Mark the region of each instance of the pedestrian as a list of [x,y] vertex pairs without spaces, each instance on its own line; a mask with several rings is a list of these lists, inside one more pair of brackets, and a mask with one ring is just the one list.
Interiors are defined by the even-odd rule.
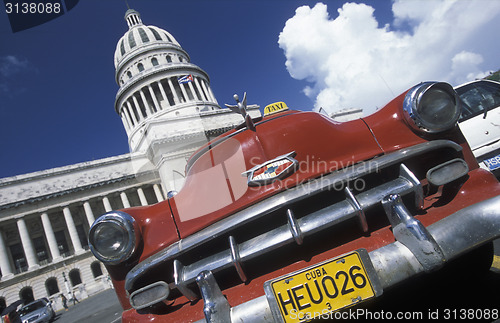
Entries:
[[62,294],[60,295],[63,306],[65,309],[65,311],[68,311],[67,300],[67,298],[63,295],[65,294]]
[[77,299],[75,294],[73,290],[72,292],[72,297],[73,305],[76,305],[74,304],[79,303],[78,299]]

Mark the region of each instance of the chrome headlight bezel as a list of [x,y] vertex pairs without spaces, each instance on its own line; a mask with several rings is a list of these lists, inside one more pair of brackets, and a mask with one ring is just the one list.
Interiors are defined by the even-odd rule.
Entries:
[[[460,100],[456,92],[450,84],[443,82],[426,82],[418,85],[409,90],[404,99],[403,106],[403,113],[406,121],[411,128],[418,131],[431,134],[443,132],[453,128],[456,124],[460,116],[461,112]],[[428,113],[434,108],[435,112],[432,116]],[[434,94],[436,100],[430,100]]]
[[[141,237],[139,225],[135,219],[127,213],[120,211],[112,211],[101,216],[94,222],[89,231],[89,243],[90,249],[96,258],[106,264],[116,265],[129,259],[137,249],[139,245]],[[110,230],[115,230],[116,233],[121,233],[123,240],[114,251],[111,243],[108,247],[107,252],[104,252],[103,248],[99,246],[99,239],[104,238],[99,236],[105,229]]]

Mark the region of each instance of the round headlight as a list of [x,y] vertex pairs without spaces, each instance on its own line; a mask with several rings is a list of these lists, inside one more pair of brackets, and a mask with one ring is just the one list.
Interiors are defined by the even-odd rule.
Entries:
[[139,228],[136,221],[129,214],[119,211],[114,211],[103,215],[96,220],[90,229],[89,234],[89,242],[90,248],[94,255],[102,262],[110,264],[117,264],[129,259],[137,248],[140,239]]
[[403,107],[404,114],[408,124],[415,129],[429,133],[438,133],[453,128],[458,120],[461,112],[458,96],[452,87],[449,83],[435,82],[426,82],[413,87],[405,96]]

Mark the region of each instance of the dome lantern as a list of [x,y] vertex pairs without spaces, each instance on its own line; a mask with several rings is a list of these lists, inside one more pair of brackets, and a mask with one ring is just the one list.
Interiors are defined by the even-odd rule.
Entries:
[[142,25],[142,23],[139,12],[135,11],[137,10],[130,9],[126,12],[125,16],[125,20],[126,20],[129,27],[129,29],[133,27],[138,25]]

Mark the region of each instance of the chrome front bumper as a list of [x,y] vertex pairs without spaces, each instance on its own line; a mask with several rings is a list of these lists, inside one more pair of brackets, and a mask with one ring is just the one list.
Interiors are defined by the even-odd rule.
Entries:
[[[390,215],[393,209],[395,221],[390,220],[394,231],[400,231],[399,237],[395,234],[397,241],[370,252],[369,256],[379,279],[382,289],[386,289],[410,278],[420,273],[434,270],[438,268],[444,263],[497,238],[500,236],[500,196],[496,196],[463,209],[425,228],[410,215],[401,210],[396,197],[386,201],[386,212]],[[205,313],[206,321],[213,322],[275,322],[266,296],[262,296],[234,307],[230,308],[217,285],[210,272],[202,272],[197,279],[205,304]],[[398,225],[405,227],[401,230],[394,230]]]

